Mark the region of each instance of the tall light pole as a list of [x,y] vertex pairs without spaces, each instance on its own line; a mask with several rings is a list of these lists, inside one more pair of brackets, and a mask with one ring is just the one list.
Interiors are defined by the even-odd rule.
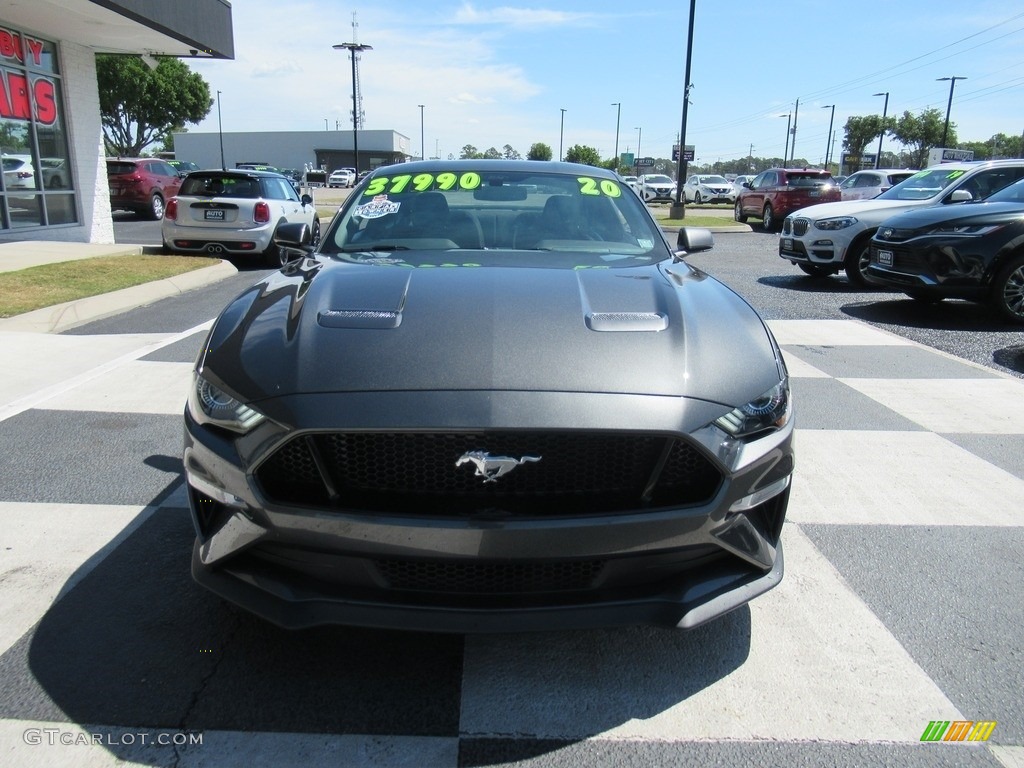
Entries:
[[783,161],[783,167],[787,164],[788,153],[789,149],[789,143],[791,128],[792,113],[791,112],[784,115],[782,114],[777,115],[778,118],[787,117],[787,121],[786,140]]
[[612,105],[617,107],[616,133],[614,157],[616,172],[619,166],[619,156],[618,152],[621,111],[621,103],[612,103]]
[[421,124],[421,160],[425,160],[424,135],[424,109],[425,105],[419,104],[418,106],[420,110]]
[[885,131],[885,122],[887,114],[887,108],[889,96],[889,92],[874,93],[873,96],[885,96],[883,111],[882,122],[882,127],[879,138],[879,142],[874,166],[875,170],[879,168],[882,149],[882,143]]
[[835,104],[831,105],[825,105],[820,108],[831,108],[830,124],[827,138],[825,158],[825,170],[828,170],[829,160],[829,156],[831,145],[831,137],[834,120]]
[[795,143],[797,132],[797,127],[799,107],[799,98],[796,98],[792,131],[791,154],[790,162],[795,162]]
[[685,200],[682,189],[687,172],[687,161],[685,157],[685,152],[687,121],[687,109],[689,101],[689,92],[692,87],[691,78],[691,65],[695,7],[695,0],[690,0],[689,9],[687,47],[686,60],[684,76],[684,88],[679,145],[679,154],[677,164],[677,177],[674,202],[670,209],[670,218],[685,218]]
[[563,157],[563,148],[564,126],[564,115],[567,110],[564,108],[560,108],[561,116],[560,132],[559,153],[559,161],[562,161]]
[[334,45],[333,49],[344,49],[349,51],[351,56],[352,82],[352,94],[353,110],[352,115],[353,131],[354,168],[358,179],[359,168],[358,145],[358,113],[356,67],[356,58],[358,53],[373,49],[370,45],[352,42]]
[[937,78],[936,81],[950,81],[950,89],[946,112],[944,129],[942,143],[942,148],[946,148],[951,106],[953,95],[954,87],[957,80],[967,79],[967,77],[961,76],[953,76],[949,77]]
[[217,92],[218,122],[218,130],[220,146],[220,154],[222,170],[226,170],[223,142],[223,136],[221,116],[220,98],[221,92],[219,89]]

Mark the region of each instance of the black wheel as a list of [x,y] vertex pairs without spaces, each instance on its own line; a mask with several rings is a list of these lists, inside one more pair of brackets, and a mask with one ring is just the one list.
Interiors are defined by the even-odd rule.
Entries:
[[866,276],[867,267],[870,263],[870,250],[868,241],[864,240],[853,244],[847,253],[844,263],[844,270],[851,284],[860,287],[868,287]]
[[807,275],[813,277],[826,277],[835,274],[835,270],[821,265],[799,263],[797,266]]
[[153,220],[159,220],[163,218],[164,210],[164,202],[162,197],[158,194],[154,194],[151,199],[150,204],[146,212],[146,218]]
[[310,244],[316,247],[319,243],[321,234],[321,226],[318,218],[314,218],[311,228],[311,240]]
[[694,199],[695,204],[700,204],[703,202],[702,197],[700,192],[699,191],[695,193],[695,201]]
[[769,231],[775,231],[777,224],[773,208],[770,203],[764,205],[762,213],[762,222],[764,230]]
[[745,223],[747,220],[747,215],[743,213],[741,205],[739,200],[736,200],[734,207],[734,220],[740,223]]
[[991,301],[994,308],[1003,319],[1016,323],[1024,323],[1024,256],[1017,256],[1002,267],[995,277],[992,288]]

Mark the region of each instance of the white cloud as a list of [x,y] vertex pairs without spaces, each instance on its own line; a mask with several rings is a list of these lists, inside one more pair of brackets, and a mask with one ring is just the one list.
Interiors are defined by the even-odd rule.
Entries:
[[468,2],[462,5],[456,13],[452,21],[457,24],[494,25],[498,24],[520,27],[559,26],[576,23],[594,18],[592,14],[576,13],[545,9],[519,8],[506,6],[483,11],[478,10]]
[[251,72],[253,77],[266,78],[273,78],[286,77],[303,72],[301,65],[297,62],[293,60],[284,60],[282,61],[273,61],[263,62],[254,67]]

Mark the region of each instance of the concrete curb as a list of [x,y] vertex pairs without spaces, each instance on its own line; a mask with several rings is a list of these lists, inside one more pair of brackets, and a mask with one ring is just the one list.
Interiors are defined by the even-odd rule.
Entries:
[[92,321],[108,317],[207,285],[237,274],[236,266],[222,260],[219,264],[153,282],[43,308],[5,319],[0,319],[0,331],[38,333],[58,333]]

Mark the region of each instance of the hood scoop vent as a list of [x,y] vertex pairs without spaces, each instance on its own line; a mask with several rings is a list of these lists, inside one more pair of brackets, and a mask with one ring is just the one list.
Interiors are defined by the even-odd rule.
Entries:
[[395,329],[401,324],[401,312],[384,310],[358,309],[360,310],[329,310],[318,312],[317,321],[319,325],[326,328],[349,329]]
[[591,312],[586,315],[586,324],[590,330],[603,332],[628,331],[641,331],[654,332],[666,330],[668,326],[668,318],[664,314],[652,312]]

